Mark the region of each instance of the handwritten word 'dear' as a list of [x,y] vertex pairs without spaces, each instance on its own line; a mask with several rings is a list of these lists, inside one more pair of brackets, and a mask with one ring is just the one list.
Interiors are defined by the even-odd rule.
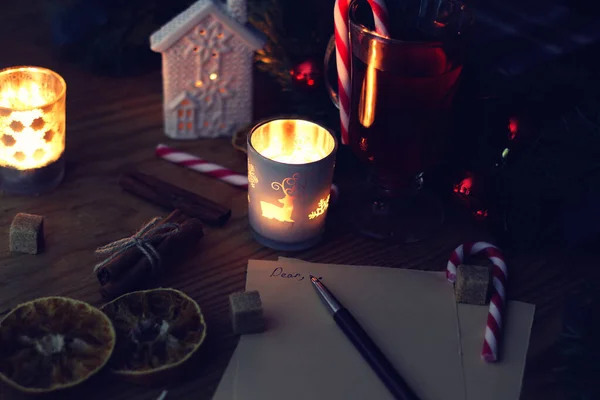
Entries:
[[276,267],[270,275],[270,277],[276,277],[288,279],[294,279],[300,281],[304,279],[303,275],[299,273],[293,273],[285,272],[283,268],[281,267]]

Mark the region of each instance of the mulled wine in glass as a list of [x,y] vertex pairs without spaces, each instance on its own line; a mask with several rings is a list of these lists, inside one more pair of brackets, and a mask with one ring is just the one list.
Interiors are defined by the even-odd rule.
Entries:
[[[369,28],[372,24],[372,13],[366,0],[354,0],[350,6],[349,16],[350,46],[352,51],[351,74],[351,101],[348,144],[361,161],[369,166],[376,191],[352,217],[361,232],[373,238],[413,242],[423,239],[444,221],[444,212],[440,201],[433,193],[427,190],[426,173],[439,164],[443,158],[448,138],[453,99],[462,70],[463,58],[462,30],[470,21],[462,3],[456,1],[422,2],[434,9],[420,8],[413,10],[404,2],[404,9],[395,3],[397,9],[390,9],[390,38],[382,37]],[[327,52],[332,53],[334,46],[331,41]],[[331,89],[332,99],[338,99]]]

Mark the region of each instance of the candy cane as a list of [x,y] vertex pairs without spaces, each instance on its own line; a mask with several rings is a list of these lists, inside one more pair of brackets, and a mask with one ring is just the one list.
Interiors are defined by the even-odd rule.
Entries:
[[[348,135],[350,104],[351,82],[350,76],[351,58],[351,50],[349,42],[348,17],[348,13],[349,5],[351,0],[336,0],[334,8],[335,41],[336,45],[336,60],[338,76],[339,107],[341,123],[342,141],[343,144],[348,144]],[[389,37],[389,31],[388,14],[387,9],[383,0],[368,0],[372,10],[375,23],[375,28],[377,33],[382,36]]]
[[183,166],[218,179],[233,185],[247,189],[248,187],[248,183],[247,176],[239,174],[229,169],[192,155],[174,149],[162,144],[159,144],[156,149],[156,155],[166,160],[181,166]]
[[502,334],[502,318],[506,302],[505,291],[505,287],[507,279],[507,269],[503,254],[496,246],[486,242],[476,242],[472,243],[466,243],[457,247],[451,255],[447,265],[446,275],[448,280],[453,284],[456,280],[457,266],[462,263],[466,257],[481,254],[486,256],[493,264],[492,272],[493,280],[493,289],[489,309],[482,352],[482,357],[485,361],[492,362],[497,361],[498,357],[498,349]]
[[[243,175],[225,167],[215,164],[196,156],[175,149],[163,144],[159,144],[156,148],[155,152],[156,156],[178,165],[186,167],[193,170],[220,180],[243,189],[248,189],[248,179],[247,175]],[[331,185],[331,203],[334,204],[339,197],[339,190],[336,185]]]

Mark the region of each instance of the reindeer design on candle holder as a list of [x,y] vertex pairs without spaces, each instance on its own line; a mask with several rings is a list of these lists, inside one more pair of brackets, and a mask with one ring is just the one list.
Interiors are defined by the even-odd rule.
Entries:
[[293,206],[297,187],[296,182],[300,177],[300,173],[296,173],[291,177],[286,178],[281,182],[272,182],[271,187],[275,190],[281,190],[285,196],[277,201],[283,205],[279,206],[265,201],[260,201],[262,216],[268,219],[274,219],[283,222],[295,222],[292,218]]

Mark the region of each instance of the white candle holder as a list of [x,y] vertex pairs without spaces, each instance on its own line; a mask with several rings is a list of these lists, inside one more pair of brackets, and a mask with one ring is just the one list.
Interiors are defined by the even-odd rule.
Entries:
[[318,243],[322,237],[330,196],[337,146],[337,140],[329,130],[313,122],[300,119],[288,119],[276,118],[261,123],[252,129],[248,136],[248,179],[249,221],[255,237],[258,242],[272,249],[294,251],[306,249]]
[[21,194],[39,194],[53,189],[62,181],[64,174],[64,160],[66,116],[65,114],[66,84],[63,78],[55,72],[44,68],[23,66],[8,68],[0,71],[0,187],[3,192]]

